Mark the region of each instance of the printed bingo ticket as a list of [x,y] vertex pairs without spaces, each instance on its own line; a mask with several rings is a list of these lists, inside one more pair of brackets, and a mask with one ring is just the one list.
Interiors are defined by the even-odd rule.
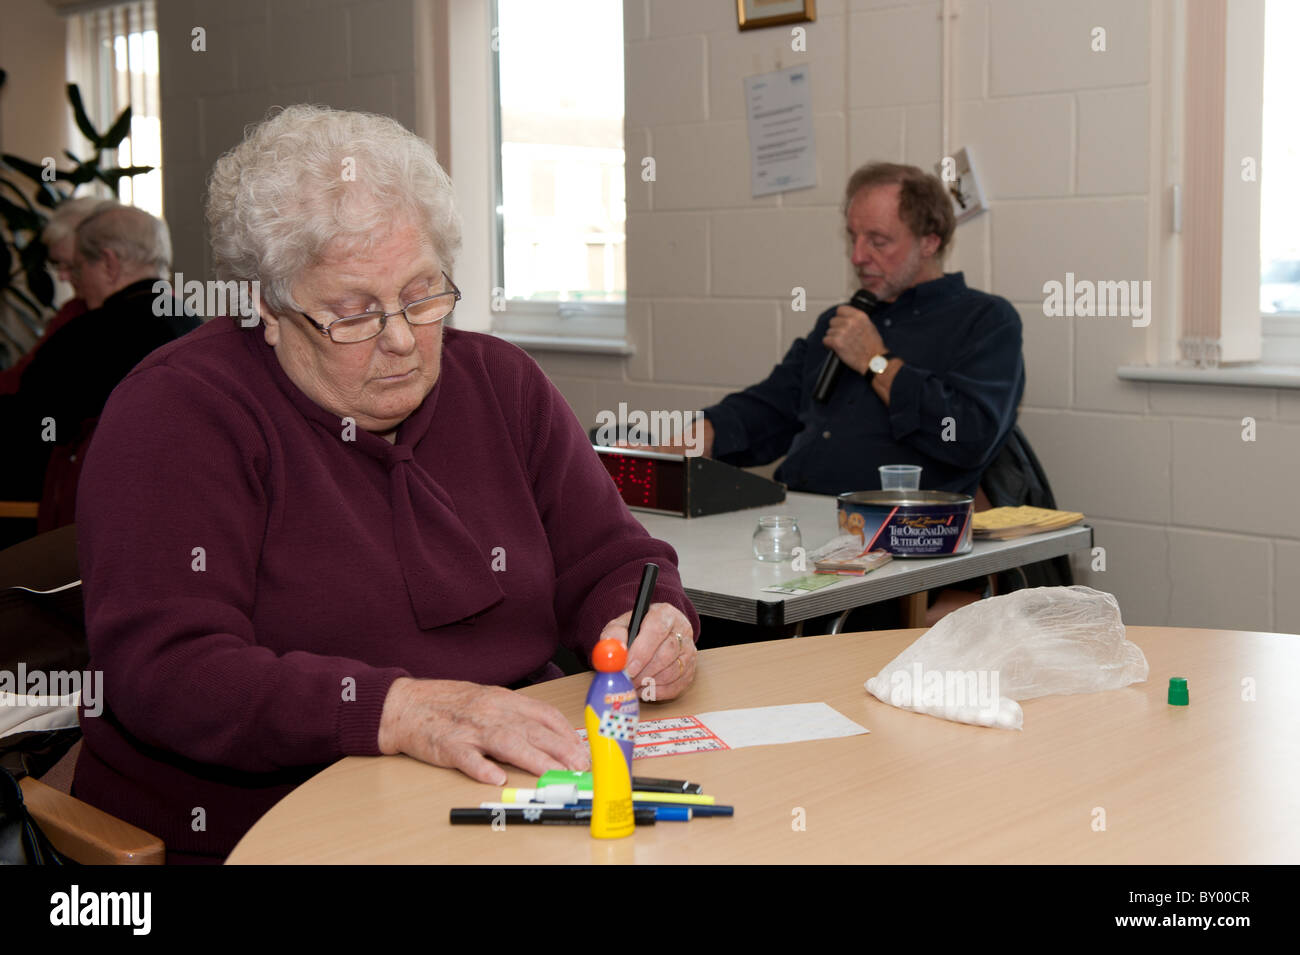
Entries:
[[[716,750],[727,750],[750,746],[859,735],[869,731],[823,703],[807,703],[720,711],[701,714],[640,721],[636,728],[633,759],[639,759]],[[586,728],[578,728],[577,733],[585,740]]]

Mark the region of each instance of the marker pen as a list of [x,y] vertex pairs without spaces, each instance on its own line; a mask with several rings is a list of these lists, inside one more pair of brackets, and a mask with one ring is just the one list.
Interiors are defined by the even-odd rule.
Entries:
[[[577,825],[590,826],[594,811],[590,808],[532,808],[518,807],[485,809],[479,808],[454,808],[450,810],[450,825],[490,825],[494,824],[515,825]],[[636,825],[653,825],[658,815],[654,809],[633,810]]]
[[[698,817],[727,817],[734,816],[734,807],[727,805],[687,805],[659,802],[652,800],[637,800],[633,802],[634,809],[647,808],[661,809],[670,808],[679,808],[687,811],[692,815],[685,818]],[[482,809],[504,808],[509,809],[536,808],[585,808],[591,806],[592,800],[589,792],[585,797],[563,802],[484,802],[479,804]],[[661,813],[659,821],[668,821]]]
[[[703,785],[688,781],[638,776],[633,775],[632,784],[635,791],[696,794],[703,794]],[[543,774],[539,779],[538,786],[543,788],[552,785],[574,785],[583,790],[590,790],[592,786],[591,773],[565,770],[551,770]]]

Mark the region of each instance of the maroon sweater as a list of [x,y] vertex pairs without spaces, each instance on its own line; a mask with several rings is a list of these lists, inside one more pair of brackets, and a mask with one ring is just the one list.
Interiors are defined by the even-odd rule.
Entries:
[[439,382],[401,427],[394,445],[358,428],[350,441],[339,418],[316,406],[288,379],[260,330],[219,319],[148,357],[117,387],[101,419],[80,483],[77,519],[92,667],[104,671],[105,713],[81,719],[85,740],[74,782],[76,795],[163,838],[170,852],[222,858],[257,819],[295,786],[341,756],[378,754],[378,728],[386,692],[398,676],[510,685],[559,675],[550,659],[561,642],[586,658],[606,622],[631,609],[644,562],[662,566],[655,598],[679,607],[698,631],[698,617],[681,589],[672,547],[649,536],[628,511],[561,395],[525,352],[490,336],[446,329]]

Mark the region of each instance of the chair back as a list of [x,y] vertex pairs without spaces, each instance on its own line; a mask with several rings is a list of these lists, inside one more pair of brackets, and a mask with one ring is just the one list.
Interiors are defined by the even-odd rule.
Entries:
[[[1048,477],[1026,437],[1017,425],[1013,427],[1002,447],[981,478],[980,486],[992,507],[1015,506],[1030,506],[1055,509],[1057,505]],[[996,591],[1001,594],[1030,587],[1073,585],[1074,580],[1069,558],[1062,556],[997,574]]]

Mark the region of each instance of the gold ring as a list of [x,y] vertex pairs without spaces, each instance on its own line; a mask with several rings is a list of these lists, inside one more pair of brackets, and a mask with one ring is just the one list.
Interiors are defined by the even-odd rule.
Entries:
[[683,675],[685,670],[684,663],[681,657],[677,657],[677,661],[679,665],[679,678]]

